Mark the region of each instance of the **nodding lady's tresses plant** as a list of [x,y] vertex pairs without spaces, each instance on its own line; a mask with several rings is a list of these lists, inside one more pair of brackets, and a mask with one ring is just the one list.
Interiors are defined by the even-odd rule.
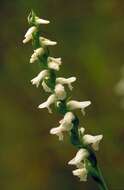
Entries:
[[71,91],[72,89],[72,83],[76,81],[76,77],[72,77],[66,78],[56,76],[56,72],[59,71],[60,67],[62,63],[61,58],[55,58],[50,56],[50,52],[48,46],[53,46],[57,44],[57,42],[48,39],[40,36],[39,28],[40,24],[48,24],[49,22],[48,20],[44,20],[37,17],[35,13],[32,10],[28,17],[28,22],[30,27],[26,33],[23,42],[24,43],[31,41],[33,46],[34,51],[30,59],[30,63],[34,63],[36,62],[40,64],[43,69],[36,77],[31,80],[31,83],[38,88],[41,82],[44,91],[50,93],[50,95],[46,101],[38,106],[38,108],[47,108],[50,114],[52,111],[51,105],[54,104],[57,112],[59,112],[64,117],[59,122],[59,126],[51,129],[49,134],[57,135],[60,141],[63,140],[64,133],[68,133],[70,137],[71,142],[78,150],[74,158],[67,163],[70,165],[75,165],[76,169],[72,172],[74,176],[79,177],[80,181],[87,181],[88,175],[92,177],[98,184],[101,190],[107,190],[107,187],[103,178],[100,170],[98,166],[96,157],[95,153],[99,148],[99,144],[103,137],[103,135],[99,135],[93,136],[94,135],[84,134],[85,130],[83,127],[79,127],[79,120],[77,116],[74,111],[80,109],[84,116],[85,112],[84,109],[92,103],[89,101],[84,101],[80,102],[75,100],[70,100],[67,93],[65,89],[66,84]]

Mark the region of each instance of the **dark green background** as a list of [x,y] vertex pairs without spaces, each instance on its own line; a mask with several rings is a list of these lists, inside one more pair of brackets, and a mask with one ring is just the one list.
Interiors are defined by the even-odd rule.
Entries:
[[62,57],[63,65],[60,72],[60,76],[76,76],[78,79],[74,86],[73,98],[79,100],[91,100],[92,104],[87,110],[87,115],[83,118],[79,111],[81,125],[87,128],[87,132],[91,134],[103,134],[104,138],[100,146],[100,150],[97,155],[106,180],[111,190],[124,190],[124,111],[119,108],[120,98],[116,96],[114,89],[116,84],[120,78],[120,69],[123,64],[124,56],[124,1],[118,0],[27,0],[0,0],[0,85],[0,189],[5,190],[98,190],[96,184],[90,178],[87,183],[81,183],[77,178],[72,176],[72,168],[66,164],[76,154],[76,149],[70,145],[68,137],[61,144],[56,137],[49,134],[50,129],[57,126],[60,116],[48,114],[47,110],[38,110],[36,107],[46,99],[46,95],[41,88],[37,89],[31,85],[30,80],[40,71],[38,65],[34,64],[28,64],[32,49],[30,44],[22,45],[23,37],[28,27],[26,18],[31,8],[35,10],[38,15],[51,21],[51,24],[47,26],[41,26],[42,35],[58,42],[58,46],[51,48],[51,55]]

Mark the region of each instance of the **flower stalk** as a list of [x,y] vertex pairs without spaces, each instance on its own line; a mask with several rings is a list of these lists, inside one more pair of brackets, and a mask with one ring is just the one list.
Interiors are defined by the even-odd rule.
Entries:
[[87,181],[87,177],[90,176],[97,182],[101,190],[107,190],[107,187],[105,183],[99,168],[98,167],[95,151],[98,151],[99,147],[99,144],[103,137],[103,135],[97,135],[95,136],[87,134],[84,134],[85,130],[83,127],[79,127],[79,121],[78,117],[75,113],[75,110],[80,109],[84,116],[85,110],[91,103],[90,101],[81,101],[71,100],[64,86],[68,86],[68,89],[72,91],[73,88],[72,83],[76,82],[76,77],[71,77],[67,78],[61,77],[57,77],[56,74],[60,69],[62,62],[61,58],[55,58],[50,56],[49,46],[53,46],[57,44],[57,42],[49,40],[46,37],[40,36],[40,32],[39,29],[41,24],[46,24],[50,23],[48,20],[40,19],[32,10],[28,17],[29,28],[25,35],[25,39],[23,41],[24,44],[30,41],[32,42],[33,49],[33,53],[30,59],[31,64],[37,63],[41,65],[43,69],[38,75],[31,80],[31,83],[37,87],[42,86],[45,92],[47,92],[50,94],[46,101],[42,103],[37,107],[40,109],[47,108],[49,113],[52,113],[54,109],[64,117],[59,121],[58,127],[55,127],[50,130],[50,134],[58,136],[61,142],[64,138],[65,133],[69,135],[71,144],[75,146],[78,150],[74,158],[67,163],[70,165],[75,165],[76,169],[72,171],[73,175],[79,177],[80,181]]

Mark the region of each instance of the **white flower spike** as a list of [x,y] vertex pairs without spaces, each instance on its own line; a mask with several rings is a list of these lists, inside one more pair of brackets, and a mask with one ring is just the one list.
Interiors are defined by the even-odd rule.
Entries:
[[50,40],[43,37],[38,38],[40,39],[41,47],[42,45],[45,46],[53,46],[57,44],[57,42],[53,41]]
[[48,70],[44,70],[40,72],[36,77],[31,80],[31,82],[34,86],[35,84],[37,88],[38,87],[40,83],[45,77],[49,75],[49,71]]
[[58,58],[48,57],[48,65],[49,69],[53,69],[54,70],[59,71],[60,67],[61,63],[62,65],[61,58]]
[[25,35],[25,39],[23,41],[24,44],[30,41],[32,38],[33,37],[32,34],[37,31],[37,28],[34,26],[33,26],[29,28]]
[[76,81],[76,77],[72,77],[68,78],[58,77],[60,78],[56,78],[56,83],[59,83],[65,85],[63,84],[67,84],[70,90],[74,89],[73,88],[71,84],[72,83]]
[[86,149],[83,148],[79,149],[79,150],[74,158],[67,163],[70,165],[76,165],[78,167],[82,161],[84,161],[89,155],[88,151]]
[[50,105],[56,102],[56,98],[55,94],[53,94],[49,96],[46,102],[43,103],[38,106],[38,108],[42,108],[40,109],[45,108],[47,108],[50,114],[51,112],[52,114],[52,111],[50,107]]
[[35,17],[35,23],[38,24],[49,24],[50,22],[50,21],[42,19],[38,17]]
[[[59,122],[59,126],[55,127],[50,130],[50,134],[57,135],[60,141],[62,141],[64,137],[64,133],[70,134],[69,135],[71,142],[78,150],[74,158],[67,163],[70,165],[75,165],[76,169],[72,171],[73,175],[79,177],[81,181],[87,181],[87,176],[90,175],[95,180],[99,177],[101,189],[107,189],[106,184],[102,181],[104,181],[97,167],[97,162],[96,158],[95,153],[99,148],[99,144],[103,137],[103,135],[98,135],[94,136],[87,134],[85,136],[85,130],[83,127],[79,128],[79,120],[78,116],[74,113],[75,109],[79,109],[84,114],[84,109],[92,103],[89,101],[82,101],[70,100],[65,89],[66,84],[70,91],[73,89],[72,83],[76,81],[76,77],[71,77],[67,78],[61,77],[57,77],[56,71],[59,71],[61,66],[62,62],[61,58],[55,58],[50,56],[49,46],[53,46],[57,44],[57,42],[47,39],[40,35],[39,24],[48,24],[49,22],[48,20],[40,19],[32,10],[28,17],[28,22],[31,26],[28,30],[25,35],[25,40],[24,38],[23,43],[28,43],[31,39],[33,43],[32,45],[36,48],[35,49],[30,59],[30,63],[36,62],[40,64],[43,69],[36,77],[31,80],[31,83],[38,88],[41,82],[43,87],[44,91],[50,93],[50,95],[45,102],[42,103],[37,107],[41,109],[46,107],[51,114],[52,112],[52,103],[57,107],[56,111],[57,111],[64,116]],[[123,78],[118,85],[116,89],[119,94],[122,95],[124,94],[124,88],[123,86],[124,82]],[[124,70],[123,73],[124,75]]]
[[80,181],[87,181],[87,176],[88,172],[86,168],[84,167],[85,168],[80,168],[72,171],[73,175],[76,176],[80,178]]
[[66,92],[64,86],[60,84],[57,84],[55,87],[55,93],[58,100],[64,100],[66,97]]
[[44,54],[44,49],[43,48],[39,48],[35,50],[34,51],[34,52],[31,57],[30,59],[30,63],[33,63],[38,60],[38,58]]
[[103,137],[103,135],[100,135],[94,136],[86,134],[86,135],[83,136],[83,143],[87,145],[91,144],[92,148],[96,151],[100,150],[99,149],[99,144]]
[[81,109],[81,111],[83,114],[84,115],[85,114],[84,109],[90,105],[92,103],[89,101],[85,101],[81,102],[73,100],[72,100],[68,102],[67,105],[67,106],[70,111],[73,110],[77,109]]

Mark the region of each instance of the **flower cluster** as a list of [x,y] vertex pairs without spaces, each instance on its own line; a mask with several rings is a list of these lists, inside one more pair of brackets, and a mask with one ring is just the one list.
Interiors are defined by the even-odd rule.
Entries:
[[[32,55],[30,59],[30,63],[39,62],[43,68],[37,76],[31,80],[31,83],[37,87],[41,84],[45,92],[51,93],[50,94],[46,101],[42,103],[38,106],[39,109],[43,108],[47,108],[51,114],[54,106],[58,112],[62,114],[63,118],[59,122],[59,126],[51,129],[50,134],[59,136],[59,140],[63,140],[64,136],[64,132],[70,135],[71,143],[79,149],[76,155],[72,160],[67,163],[71,165],[76,165],[77,169],[73,171],[73,175],[78,176],[82,182],[87,180],[87,175],[90,174],[90,170],[89,165],[94,168],[95,153],[93,152],[99,149],[99,144],[103,136],[101,135],[93,136],[88,134],[84,134],[85,129],[79,126],[79,120],[75,113],[75,109],[80,109],[84,116],[85,108],[89,106],[92,103],[89,101],[82,101],[70,100],[66,88],[66,84],[69,90],[73,90],[72,83],[76,81],[76,77],[71,77],[67,78],[61,77],[56,77],[56,72],[60,70],[60,65],[61,67],[62,62],[61,58],[57,58],[51,57],[49,51],[48,46],[52,46],[57,44],[57,42],[48,39],[40,36],[39,31],[39,24],[48,24],[49,21],[41,19],[36,16],[32,11],[28,18],[28,20],[30,27],[25,35],[25,40],[24,38],[23,43],[28,43],[26,42],[32,41],[33,46],[34,50]],[[96,160],[95,163],[96,165]]]

